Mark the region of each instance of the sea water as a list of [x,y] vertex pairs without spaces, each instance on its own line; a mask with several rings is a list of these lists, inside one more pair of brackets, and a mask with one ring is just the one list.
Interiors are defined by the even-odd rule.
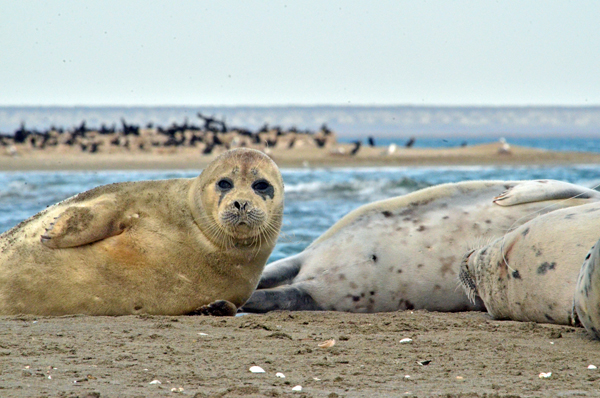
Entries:
[[[527,179],[554,179],[566,181],[593,188],[600,183],[600,165],[574,165],[570,166],[470,166],[435,167],[385,167],[363,168],[315,168],[281,169],[285,185],[285,206],[282,232],[269,262],[301,251],[348,212],[364,204],[405,194],[423,188],[442,183],[484,179],[518,180]],[[192,178],[199,174],[201,170],[157,171],[75,171],[53,172],[0,172],[0,233],[7,230],[50,205],[76,194],[100,185],[117,182],[177,178]]]

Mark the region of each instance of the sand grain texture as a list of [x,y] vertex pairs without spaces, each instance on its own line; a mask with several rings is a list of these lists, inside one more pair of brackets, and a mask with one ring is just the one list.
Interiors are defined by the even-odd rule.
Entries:
[[[587,369],[590,364],[600,365],[600,342],[591,340],[582,329],[562,326],[490,320],[485,313],[432,313],[424,311],[407,311],[395,313],[357,314],[325,312],[276,312],[263,315],[248,315],[235,318],[148,316],[98,317],[76,316],[55,318],[26,316],[0,317],[0,397],[145,397],[164,396],[225,397],[303,396],[308,397],[547,397],[571,396],[597,397],[600,392],[600,371]],[[337,344],[327,349],[319,348],[318,343],[334,338]],[[249,368],[256,365],[263,368],[265,373],[250,373]],[[541,372],[553,372],[549,379],[538,378]],[[302,385],[302,392],[293,392],[292,387]],[[411,343],[399,343],[404,338],[412,338]],[[280,371],[286,378],[275,377]]]

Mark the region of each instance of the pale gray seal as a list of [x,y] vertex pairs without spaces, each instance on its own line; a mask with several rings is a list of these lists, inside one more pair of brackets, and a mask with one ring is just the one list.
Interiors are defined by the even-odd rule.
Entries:
[[[470,297],[478,296],[482,299],[489,314],[496,319],[509,319],[519,321],[573,325],[578,322],[573,315],[573,302],[580,268],[583,280],[579,282],[579,292],[589,290],[584,284],[593,276],[594,269],[582,270],[582,264],[589,248],[597,241],[599,234],[597,226],[600,222],[600,203],[591,203],[581,206],[559,210],[543,215],[528,222],[490,244],[466,254],[461,265],[460,276],[461,283]],[[594,310],[588,312],[597,312],[598,306]]]
[[[596,339],[600,339],[600,241],[597,241],[587,254],[580,270],[575,291],[573,309],[579,320],[589,333]],[[596,218],[596,223],[591,227],[597,231],[598,221]]]
[[255,288],[268,257],[273,249],[280,230],[283,208],[283,182],[278,168],[270,158],[261,152],[249,149],[235,149],[219,155],[197,178],[119,183],[98,187],[65,200],[41,212],[0,235],[0,314],[24,313],[45,315],[82,314],[96,315],[216,313],[231,314],[245,302]]
[[600,193],[587,188],[563,182],[546,180],[542,181],[477,181],[445,184],[428,188],[402,196],[365,205],[346,215],[301,253],[272,263],[266,266],[257,289],[242,309],[251,312],[264,312],[274,310],[331,310],[355,312],[380,312],[404,309],[425,309],[439,311],[484,310],[482,302],[472,303],[459,287],[457,281],[461,259],[466,251],[480,241],[488,241],[499,236],[541,214],[565,207],[575,206],[600,200]]

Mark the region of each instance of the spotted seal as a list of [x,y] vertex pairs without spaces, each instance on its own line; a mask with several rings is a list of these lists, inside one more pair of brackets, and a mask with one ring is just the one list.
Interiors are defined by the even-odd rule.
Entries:
[[438,185],[402,196],[365,205],[349,213],[300,253],[267,265],[263,273],[257,290],[243,307],[246,312],[262,312],[277,310],[330,310],[354,312],[381,312],[405,309],[425,309],[439,311],[483,310],[485,306],[479,301],[474,303],[458,288],[457,280],[461,259],[465,251],[479,240],[489,240],[495,238],[541,214],[558,209],[598,201],[600,193],[587,188],[560,181],[544,180],[540,181],[473,181]]
[[[595,243],[587,254],[585,258],[577,279],[577,283],[575,291],[573,311],[581,323],[594,338],[600,339],[600,296],[599,292],[600,282],[600,240]],[[597,222],[594,227],[598,226]]]
[[283,182],[278,168],[268,156],[256,150],[238,149],[220,154],[197,178],[117,183],[98,187],[65,200],[33,216],[0,236],[0,314],[24,313],[45,315],[82,314],[98,315],[216,313],[230,315],[245,302],[255,288],[268,257],[273,249],[281,227],[283,207]]
[[[506,319],[544,323],[569,324],[577,324],[576,318],[573,314],[573,301],[577,282],[583,260],[590,248],[598,238],[599,234],[596,227],[600,221],[600,203],[590,203],[579,207],[557,210],[529,221],[510,233],[481,248],[468,252],[463,259],[460,271],[461,283],[469,297],[477,296],[482,299],[489,314],[496,319]],[[586,290],[580,280],[580,290]]]

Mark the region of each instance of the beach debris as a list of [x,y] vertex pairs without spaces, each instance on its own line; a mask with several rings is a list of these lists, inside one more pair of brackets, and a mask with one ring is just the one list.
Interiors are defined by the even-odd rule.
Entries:
[[405,375],[404,377],[405,379],[409,379],[412,377],[409,375]]
[[265,373],[265,370],[259,366],[253,366],[249,368],[249,371],[253,373]]
[[498,154],[511,154],[511,148],[510,146],[504,137],[503,137],[499,139],[500,147],[498,150]]
[[334,339],[330,339],[318,344],[318,347],[321,348],[330,348],[334,346],[336,342]]
[[184,389],[183,387],[180,387],[176,388],[171,388],[171,390],[169,391],[177,393],[181,393],[185,390]]
[[293,387],[292,390],[293,391],[297,392],[301,392],[302,390],[302,386],[298,385],[297,385]]
[[456,376],[456,378],[459,382],[460,381],[464,380],[464,377],[460,376]]
[[285,375],[283,373],[279,372],[277,372],[276,375],[276,377],[281,378],[285,378]]
[[318,381],[322,380],[321,379],[317,377],[313,377],[313,380]]
[[425,360],[421,361],[417,361],[418,364],[422,366],[426,366],[430,364],[433,361],[431,360]]
[[155,385],[162,384],[159,380],[154,380],[149,383],[151,385]]
[[387,154],[390,155],[394,154],[395,153],[397,149],[397,145],[393,143],[391,144],[390,144],[387,150]]
[[410,343],[413,341],[411,338],[404,338],[400,340],[399,343],[403,344]]
[[542,372],[537,376],[541,379],[547,379],[551,377],[552,376],[552,372],[548,372],[546,373]]
[[592,370],[596,370],[597,368],[595,365],[591,364],[587,367],[587,369]]
[[208,334],[201,332],[200,332],[196,334],[199,334],[197,335],[204,336],[208,336]]

